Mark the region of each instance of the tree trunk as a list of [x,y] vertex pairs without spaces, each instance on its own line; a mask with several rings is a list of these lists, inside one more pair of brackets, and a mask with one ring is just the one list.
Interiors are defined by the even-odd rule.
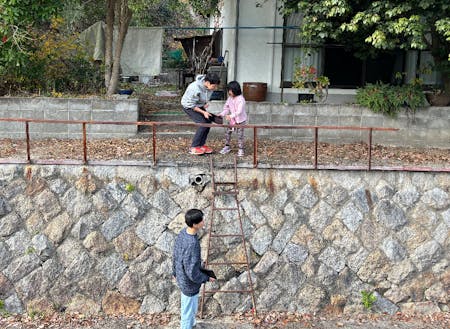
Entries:
[[128,6],[128,0],[108,0],[108,15],[110,8],[110,4],[115,11],[115,17],[117,17],[118,25],[118,34],[114,49],[114,54],[112,54],[113,30],[113,25],[108,32],[111,39],[110,58],[109,63],[106,62],[106,56],[105,59],[105,85],[107,89],[107,96],[112,96],[116,91],[118,84],[120,69],[120,60],[124,42],[132,15],[132,13]]
[[107,5],[106,27],[105,34],[105,87],[107,91],[110,84],[111,79],[112,61],[113,34],[114,25],[115,13],[116,0],[108,0]]

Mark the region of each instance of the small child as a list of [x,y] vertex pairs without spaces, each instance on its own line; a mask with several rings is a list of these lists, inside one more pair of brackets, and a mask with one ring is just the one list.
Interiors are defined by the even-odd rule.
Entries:
[[238,145],[239,149],[237,155],[241,157],[244,156],[244,128],[238,127],[247,124],[247,114],[245,108],[245,99],[242,93],[240,84],[236,81],[231,81],[227,86],[228,97],[223,109],[223,111],[218,115],[224,117],[228,120],[230,125],[235,127],[231,127],[226,128],[225,143],[225,147],[219,152],[222,154],[228,154],[231,150],[230,145],[231,135],[236,126],[238,137]]

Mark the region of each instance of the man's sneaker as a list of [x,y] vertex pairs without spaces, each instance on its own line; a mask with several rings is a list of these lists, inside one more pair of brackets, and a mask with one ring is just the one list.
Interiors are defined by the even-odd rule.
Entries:
[[212,149],[209,147],[205,145],[201,147],[200,147],[204,152],[205,154],[209,154],[213,153],[213,149]]
[[191,147],[189,153],[193,155],[201,155],[205,154],[205,153],[202,147]]
[[238,152],[237,156],[242,157],[244,156],[244,149],[239,149]]
[[227,146],[224,146],[222,150],[221,149],[220,154],[226,154],[230,152],[231,150],[230,146],[226,145]]

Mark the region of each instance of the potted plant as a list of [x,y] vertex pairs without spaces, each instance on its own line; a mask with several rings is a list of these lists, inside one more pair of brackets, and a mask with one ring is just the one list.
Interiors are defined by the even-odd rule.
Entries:
[[450,102],[450,83],[449,79],[446,75],[450,74],[450,65],[441,64],[437,65],[430,63],[427,63],[419,69],[419,74],[430,74],[434,71],[437,71],[444,75],[442,79],[442,83],[433,85],[423,85],[422,79],[419,78],[415,80],[420,82],[423,86],[423,88],[426,99],[431,106],[447,106]]
[[302,64],[297,58],[295,66],[293,81],[292,83],[294,88],[301,89],[309,89],[309,93],[316,97],[316,98],[320,103],[324,103],[326,101],[328,94],[328,88],[330,84],[329,78],[323,75],[319,76],[317,74],[317,69],[312,65],[308,65]]
[[132,94],[134,90],[132,85],[131,83],[127,81],[128,82],[121,82],[119,85],[119,89],[118,87],[117,93],[121,95],[130,95]]
[[430,90],[426,91],[425,92],[425,96],[428,102],[431,106],[446,106],[450,104],[450,94],[447,93],[443,87],[435,87]]

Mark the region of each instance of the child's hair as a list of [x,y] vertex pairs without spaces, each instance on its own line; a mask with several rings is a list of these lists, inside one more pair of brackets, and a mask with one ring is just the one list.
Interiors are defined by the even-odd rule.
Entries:
[[204,216],[202,211],[198,209],[191,209],[187,211],[185,215],[185,222],[187,226],[191,227],[195,224],[197,224],[203,221],[203,216]]
[[212,84],[216,84],[214,85],[220,84],[220,78],[217,74],[212,72],[208,72],[205,77],[204,80],[210,82]]
[[232,81],[227,84],[227,90],[231,90],[234,96],[237,96],[242,94],[241,88],[240,84],[236,81]]

